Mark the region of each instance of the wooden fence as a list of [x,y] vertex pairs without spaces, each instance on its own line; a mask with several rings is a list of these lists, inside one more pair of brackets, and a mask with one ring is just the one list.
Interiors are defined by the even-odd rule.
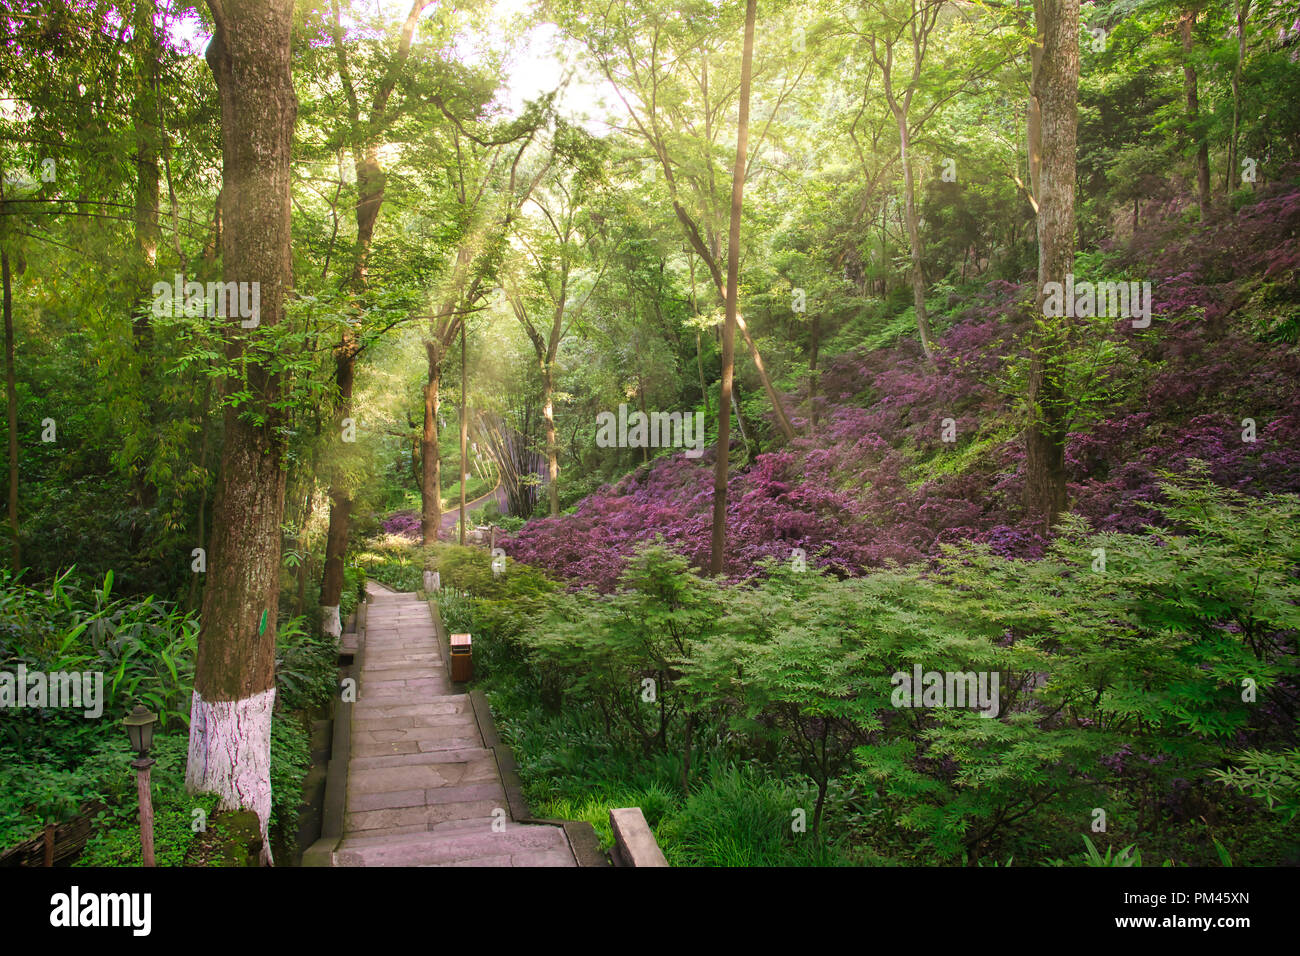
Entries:
[[[82,851],[94,828],[94,817],[106,807],[103,803],[95,802],[88,805],[77,817],[53,827],[53,865],[58,865],[76,858]],[[44,831],[30,839],[0,851],[0,867],[45,866],[47,855],[47,837]]]

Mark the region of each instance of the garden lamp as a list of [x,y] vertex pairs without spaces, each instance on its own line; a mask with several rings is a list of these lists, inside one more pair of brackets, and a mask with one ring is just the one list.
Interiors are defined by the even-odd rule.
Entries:
[[153,738],[153,728],[158,718],[142,705],[136,705],[130,715],[123,719],[123,724],[129,737],[132,748],[136,751],[140,758],[146,758],[152,746]]
[[137,785],[140,813],[142,856],[143,865],[149,867],[155,866],[153,831],[153,815],[150,785],[150,768],[156,761],[147,755],[153,744],[153,729],[158,717],[141,705],[137,705],[122,722],[132,746],[139,756],[130,764],[137,774]]

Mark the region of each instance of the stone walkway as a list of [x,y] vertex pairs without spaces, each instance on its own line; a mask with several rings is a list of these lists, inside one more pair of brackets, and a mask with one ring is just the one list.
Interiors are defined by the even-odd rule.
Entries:
[[486,746],[467,694],[453,693],[428,607],[416,594],[392,592],[371,583],[356,704],[353,708],[344,836],[333,856],[334,866],[577,866],[565,830],[556,826],[520,824],[512,820],[494,752]]

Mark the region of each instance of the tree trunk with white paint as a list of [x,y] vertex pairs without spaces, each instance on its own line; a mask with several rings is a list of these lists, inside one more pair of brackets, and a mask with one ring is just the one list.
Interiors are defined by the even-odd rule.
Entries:
[[186,784],[190,792],[215,792],[223,796],[219,810],[251,809],[258,815],[262,828],[264,864],[271,862],[267,825],[271,810],[270,759],[270,738],[275,689],[238,700],[207,701],[195,690],[191,712],[191,739]]
[[[215,497],[195,673],[186,782],[190,792],[213,792],[220,797],[219,810],[250,809],[258,814],[263,837],[262,862],[270,865],[270,737],[275,690],[274,655],[279,584],[280,538],[285,490],[283,412],[277,408],[282,386],[279,378],[257,361],[249,361],[246,375],[254,405],[226,408],[222,459]],[[216,26],[206,57],[220,94],[223,144],[223,279],[259,284],[260,326],[281,322],[291,278],[290,241],[290,149],[297,106],[291,78],[290,43],[293,0],[209,0]],[[225,324],[227,357],[239,362],[255,329],[243,329],[237,316]]]
[[321,606],[322,618],[322,632],[326,635],[337,639],[341,637],[342,628],[339,604],[338,605]]

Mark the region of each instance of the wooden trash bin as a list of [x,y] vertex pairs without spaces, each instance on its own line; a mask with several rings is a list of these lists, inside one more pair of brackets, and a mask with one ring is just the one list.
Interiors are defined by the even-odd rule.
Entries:
[[472,679],[473,673],[471,635],[467,633],[450,635],[451,675],[452,682],[466,682]]

